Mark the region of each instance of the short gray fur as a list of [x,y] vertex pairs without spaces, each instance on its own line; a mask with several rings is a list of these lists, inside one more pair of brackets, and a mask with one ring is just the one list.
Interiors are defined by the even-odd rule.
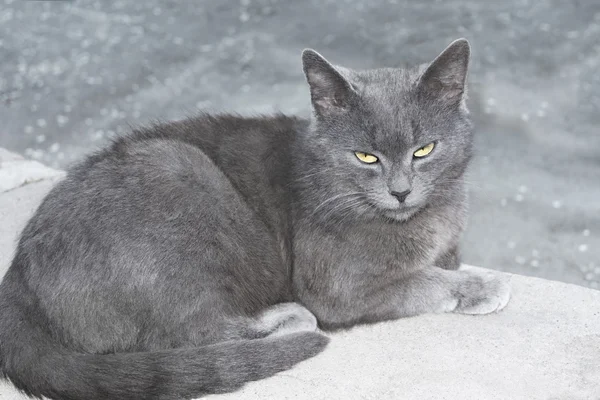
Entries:
[[[472,130],[464,100],[470,48],[465,40],[455,41],[427,67],[357,71],[333,66],[312,49],[303,53],[304,70],[311,90],[314,114],[310,121],[284,116],[245,118],[229,115],[203,115],[137,130],[80,163],[47,196],[23,232],[14,260],[0,286],[0,367],[2,374],[28,395],[65,399],[180,399],[236,390],[245,382],[270,376],[322,351],[329,340],[315,329],[331,330],[429,312],[489,313],[505,307],[510,292],[507,280],[495,274],[459,269],[458,240],[466,222],[467,196],[463,176],[471,156]],[[367,165],[356,159],[355,151],[375,154],[380,162]],[[436,145],[430,155],[419,160],[412,152],[433,141]],[[390,193],[411,191],[402,203]]]

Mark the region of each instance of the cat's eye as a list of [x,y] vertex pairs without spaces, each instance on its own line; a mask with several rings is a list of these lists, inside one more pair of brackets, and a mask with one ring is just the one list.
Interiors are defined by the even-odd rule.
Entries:
[[417,150],[413,153],[414,157],[419,158],[425,157],[431,153],[435,146],[433,142]]
[[379,161],[378,157],[375,156],[371,154],[363,152],[355,152],[356,157],[362,162],[367,164],[371,164],[375,163]]

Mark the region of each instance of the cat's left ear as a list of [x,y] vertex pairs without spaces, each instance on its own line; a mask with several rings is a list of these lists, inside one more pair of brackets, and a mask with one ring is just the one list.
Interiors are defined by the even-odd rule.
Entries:
[[352,87],[351,83],[331,64],[322,56],[311,49],[305,49],[302,54],[303,69],[310,88],[312,104],[318,115],[328,115],[338,113],[348,109],[352,98],[356,93]]
[[428,94],[437,98],[447,104],[453,105],[461,103],[466,98],[466,84],[470,55],[470,47],[469,42],[465,39],[458,39],[451,43],[427,68],[418,80],[418,86],[424,89]]

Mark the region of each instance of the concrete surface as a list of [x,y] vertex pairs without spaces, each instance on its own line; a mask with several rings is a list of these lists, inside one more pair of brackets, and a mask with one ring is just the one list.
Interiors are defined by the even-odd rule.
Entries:
[[[485,316],[429,315],[356,328],[351,331],[333,334],[331,343],[324,353],[272,378],[248,384],[242,391],[227,395],[207,397],[213,399],[233,399],[237,400],[276,399],[280,400],[381,399],[541,400],[600,400],[600,291],[563,283],[516,275],[512,277],[513,292],[511,301],[502,313]],[[61,176],[56,170],[54,175],[0,193],[0,277],[4,274],[12,255],[18,234],[44,195]],[[25,399],[6,382],[0,384],[0,400]],[[25,172],[29,166],[25,162],[22,167]]]
[[596,0],[515,0],[493,1],[469,0],[258,0],[34,1],[0,0],[0,146],[61,169],[115,134],[157,118],[172,119],[191,113],[196,109],[233,110],[243,113],[281,111],[309,115],[309,94],[301,72],[300,51],[312,46],[334,62],[356,68],[391,66],[429,61],[456,37],[468,37],[474,49],[470,81],[470,104],[478,129],[475,164],[472,170],[472,221],[465,237],[464,256],[468,263],[599,288],[600,282],[600,79],[600,2]]
[[63,176],[65,172],[46,167],[37,162],[26,160],[20,156],[0,148],[0,276],[3,276],[13,255],[13,249],[16,244],[17,237],[27,220],[33,213],[45,195],[56,181]]
[[47,167],[39,162],[28,160],[14,153],[11,153],[4,149],[0,148],[0,192],[4,192],[30,183],[62,175],[64,172]]

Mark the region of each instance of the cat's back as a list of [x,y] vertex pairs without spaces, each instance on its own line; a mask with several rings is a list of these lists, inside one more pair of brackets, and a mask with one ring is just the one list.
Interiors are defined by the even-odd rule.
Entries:
[[130,145],[156,139],[181,142],[200,149],[229,176],[235,178],[233,171],[244,168],[255,177],[262,175],[269,177],[278,171],[288,166],[294,141],[298,133],[307,129],[309,121],[302,119],[279,114],[272,116],[245,117],[237,115],[226,114],[214,115],[202,113],[196,116],[177,121],[152,125],[148,127],[134,130],[130,135],[124,137],[116,142],[117,148],[120,143]]
[[213,115],[203,113],[194,117],[135,130],[132,134],[117,141],[109,152],[117,154],[155,140],[165,141],[188,145],[200,150],[211,160],[249,204],[264,219],[275,225],[282,221],[273,221],[271,217],[289,205],[289,187],[291,160],[294,156],[294,143],[297,137],[308,128],[308,120],[284,115],[245,117],[229,114]]
[[[285,117],[268,119],[224,116],[204,116],[138,129],[128,135],[118,138],[106,148],[90,156],[69,170],[66,178],[49,193],[24,231],[20,248],[27,253],[35,253],[44,256],[32,268],[47,277],[52,258],[61,259],[62,273],[68,274],[71,266],[80,265],[86,252],[102,256],[102,260],[90,260],[89,268],[117,261],[105,257],[118,257],[127,252],[143,260],[155,252],[148,247],[167,249],[175,254],[190,253],[196,244],[212,240],[216,234],[228,239],[233,249],[234,241],[247,243],[252,247],[260,243],[279,243],[272,248],[286,249],[285,237],[288,227],[285,181],[287,157],[286,153],[293,130],[300,121]],[[273,252],[272,257],[288,258],[287,254],[276,256]],[[256,228],[241,229],[242,225]],[[221,245],[228,248],[226,239]]]
[[305,119],[278,114],[271,116],[244,117],[233,115],[209,115],[203,114],[197,117],[171,123],[148,133],[136,133],[135,137],[147,138],[157,135],[177,136],[177,140],[201,149],[223,173],[261,220],[267,224],[278,240],[283,241],[288,231],[291,200],[290,186],[292,162],[296,157],[296,140],[308,129],[309,121]]
[[240,116],[200,114],[180,121],[161,123],[135,129],[130,133],[117,138],[105,148],[89,156],[68,170],[66,179],[51,192],[47,199],[69,197],[71,206],[79,199],[90,197],[98,198],[108,194],[114,201],[119,194],[142,197],[144,201],[177,190],[191,191],[195,196],[203,196],[212,190],[217,190],[216,196],[223,197],[223,193],[218,193],[220,187],[231,185],[253,208],[263,208],[274,200],[288,200],[279,197],[286,196],[292,145],[297,132],[307,127],[307,121],[285,116],[244,118]]

